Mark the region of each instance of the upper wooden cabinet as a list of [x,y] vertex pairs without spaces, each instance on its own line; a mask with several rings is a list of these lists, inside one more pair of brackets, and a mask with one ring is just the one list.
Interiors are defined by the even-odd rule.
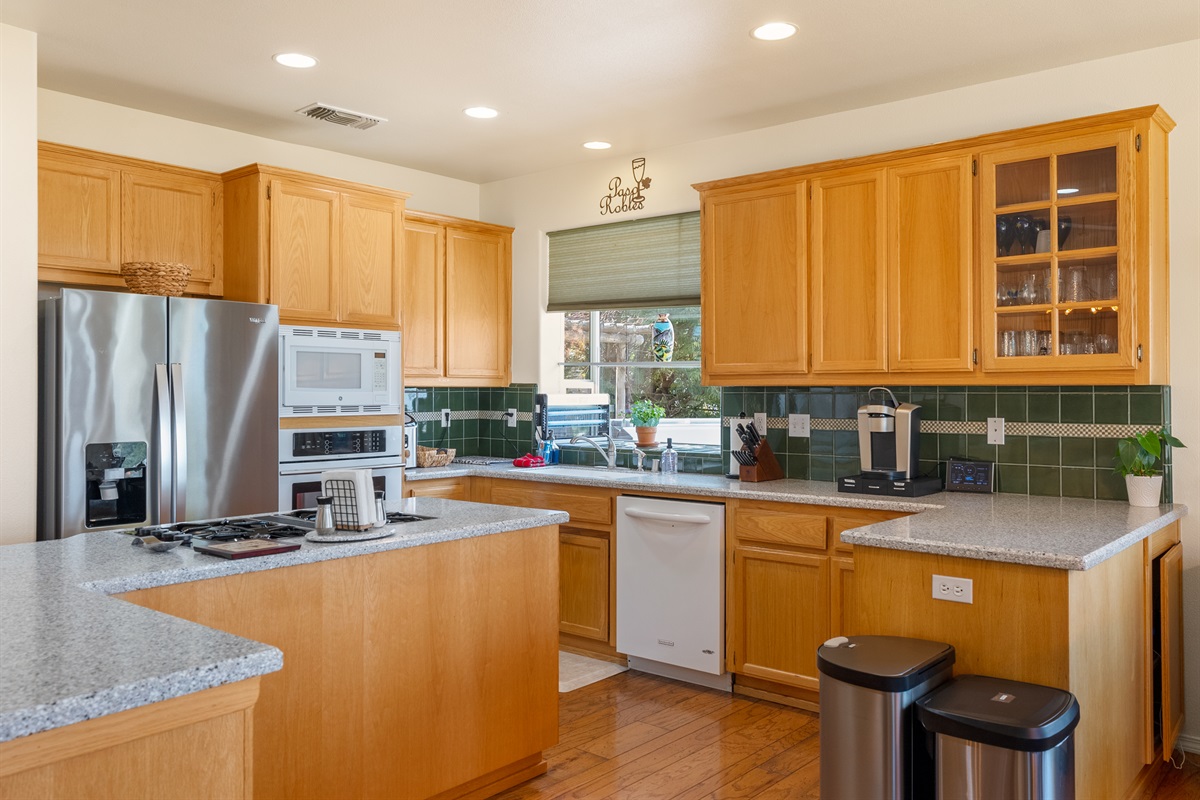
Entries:
[[997,372],[1076,374],[1075,382],[1120,382],[1167,383],[1167,299],[1166,136],[1174,123],[1160,110],[1134,119],[1119,119],[1082,130],[1037,137],[1018,146],[986,149],[980,155],[980,305],[983,310],[982,352],[985,369]]
[[329,325],[396,330],[400,325],[401,284],[400,265],[403,249],[404,193],[255,164],[224,174],[226,299],[278,304],[281,323]]
[[85,286],[125,286],[120,274],[121,263],[135,261],[162,261],[188,264],[192,268],[187,293],[220,296],[222,292],[222,186],[219,175],[42,142],[39,146],[39,280]]
[[422,386],[507,386],[511,380],[511,238],[512,228],[411,210],[405,214],[405,256],[402,271],[404,288],[402,345],[405,378],[410,384]]
[[1158,106],[1152,106],[907,150],[699,184],[702,213],[702,283],[705,339],[703,369],[706,383],[719,385],[864,384],[902,376],[905,383],[1040,384],[1168,383],[1166,138],[1174,123]]
[[803,181],[704,192],[702,196],[702,256],[701,258],[702,374],[705,385],[776,384],[808,371],[807,316],[808,281],[806,254],[807,187]]

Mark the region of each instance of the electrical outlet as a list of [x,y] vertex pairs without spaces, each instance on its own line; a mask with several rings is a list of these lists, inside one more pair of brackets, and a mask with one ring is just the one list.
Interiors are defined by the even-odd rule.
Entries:
[[754,422],[756,429],[765,440],[767,433],[767,416],[765,412],[758,412],[754,414]]
[[507,427],[512,428],[517,427],[517,408],[509,408],[507,418]]
[[994,445],[1005,445],[1005,419],[1001,417],[987,418],[987,443]]
[[789,437],[809,438],[811,434],[809,414],[789,414]]
[[969,604],[973,604],[973,583],[972,579],[945,576],[934,574],[932,578],[932,597],[936,599]]
[[451,421],[451,409],[447,408],[443,408],[441,411],[441,427],[446,428],[450,427]]

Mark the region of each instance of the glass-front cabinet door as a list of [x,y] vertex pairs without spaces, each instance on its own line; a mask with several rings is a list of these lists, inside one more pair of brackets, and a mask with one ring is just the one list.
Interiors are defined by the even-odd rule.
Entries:
[[980,224],[983,331],[983,365],[986,370],[1094,370],[1131,368],[1134,362],[1133,189],[1133,133],[1127,130],[1065,139],[1051,143],[983,153],[980,158]]

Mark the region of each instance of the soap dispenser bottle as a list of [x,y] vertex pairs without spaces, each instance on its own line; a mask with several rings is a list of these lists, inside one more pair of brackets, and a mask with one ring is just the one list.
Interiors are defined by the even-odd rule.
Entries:
[[673,440],[669,437],[667,441],[667,447],[661,452],[661,471],[665,474],[676,474],[678,471],[678,452],[673,447]]

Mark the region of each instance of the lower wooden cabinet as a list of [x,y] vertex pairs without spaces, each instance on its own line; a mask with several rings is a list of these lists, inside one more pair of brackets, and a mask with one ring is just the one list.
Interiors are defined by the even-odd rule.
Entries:
[[734,551],[732,646],[732,668],[734,672],[812,690],[817,690],[816,650],[829,636],[829,560],[827,556],[739,546]]
[[610,633],[610,584],[611,580],[610,561],[611,550],[609,532],[562,526],[559,535],[559,628],[561,632],[607,643]]
[[405,481],[404,497],[431,497],[456,500],[470,501],[468,479],[448,478],[419,481]]

